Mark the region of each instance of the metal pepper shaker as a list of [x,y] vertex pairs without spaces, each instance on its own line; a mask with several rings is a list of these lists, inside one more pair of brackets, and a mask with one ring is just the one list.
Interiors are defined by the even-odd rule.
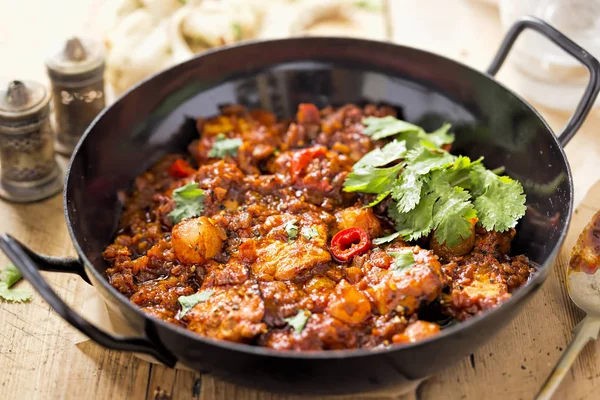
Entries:
[[39,200],[50,196],[60,191],[63,185],[62,175],[55,158],[55,153],[53,145],[53,134],[49,118],[50,111],[49,107],[50,95],[44,86],[36,82],[14,80],[5,89],[0,87],[0,197],[6,200],[18,202],[27,202]]
[[47,72],[51,81],[55,123],[56,139],[56,150],[63,155],[70,155],[87,127],[105,106],[104,82],[103,78],[104,66],[104,50],[101,43],[93,40],[74,37],[68,40],[60,50],[46,61]]

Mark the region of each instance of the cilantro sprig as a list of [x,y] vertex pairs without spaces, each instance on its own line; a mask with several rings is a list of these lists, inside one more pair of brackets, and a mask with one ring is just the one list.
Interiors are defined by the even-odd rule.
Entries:
[[283,319],[293,328],[296,333],[301,333],[303,330],[307,322],[311,315],[310,310],[300,309],[295,316]]
[[501,176],[485,168],[482,163],[483,158],[473,161],[469,157],[452,155],[443,148],[454,141],[454,136],[450,131],[450,124],[445,124],[433,133],[427,133],[419,126],[388,116],[381,118],[371,117],[363,119],[364,133],[376,140],[394,137],[393,141],[368,153],[356,163],[344,183],[344,191],[377,194],[376,199],[366,206],[372,207],[390,196],[387,208],[388,214],[396,226],[397,232],[373,241],[377,245],[391,241],[398,237],[408,240],[415,240],[428,235],[433,231],[438,242],[453,247],[471,235],[474,220],[486,229],[502,232],[514,227],[525,212],[525,195],[521,184],[507,176]]
[[174,190],[172,196],[173,200],[175,201],[176,207],[169,215],[173,223],[176,224],[185,219],[195,217],[200,215],[204,208],[204,201],[206,197],[203,190],[198,188],[198,184],[194,182],[191,182],[186,185]]
[[209,157],[214,158],[219,158],[223,159],[227,156],[236,157],[238,149],[243,143],[241,139],[239,138],[228,139],[224,134],[218,134],[216,139],[211,149],[208,154]]
[[297,238],[299,229],[297,225],[297,220],[294,219],[289,221],[284,225],[284,229],[288,238],[288,242],[290,243]]
[[314,238],[319,236],[319,234],[318,230],[314,227],[306,227],[302,230],[302,234],[305,239],[309,241]]
[[391,268],[392,272],[396,275],[400,274],[410,269],[415,263],[414,253],[411,248],[404,248],[394,252],[388,252],[388,254],[394,258],[394,263]]
[[32,294],[30,291],[24,288],[12,288],[18,281],[22,279],[22,276],[18,269],[10,263],[5,269],[0,272],[0,299],[11,302],[25,302],[31,300]]
[[177,313],[176,318],[178,320],[184,317],[193,307],[199,303],[207,301],[213,294],[213,290],[208,290],[200,292],[187,296],[179,296],[178,301],[181,306],[181,310]]

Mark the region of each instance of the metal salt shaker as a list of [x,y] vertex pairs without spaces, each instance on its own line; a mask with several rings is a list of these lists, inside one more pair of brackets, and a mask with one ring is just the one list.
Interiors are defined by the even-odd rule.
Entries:
[[61,190],[63,186],[62,174],[55,159],[55,153],[53,145],[53,134],[49,118],[50,111],[49,107],[50,95],[44,86],[35,82],[14,80],[5,88],[0,88],[0,197],[8,201],[21,202],[27,202],[39,200],[55,194]]
[[103,78],[104,66],[104,50],[102,44],[93,40],[74,37],[66,42],[61,50],[46,61],[47,72],[51,81],[55,123],[56,139],[56,150],[63,155],[70,155],[87,127],[105,106],[104,82]]

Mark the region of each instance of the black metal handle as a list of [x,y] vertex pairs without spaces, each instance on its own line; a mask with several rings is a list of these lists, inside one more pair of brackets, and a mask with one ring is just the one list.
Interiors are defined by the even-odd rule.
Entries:
[[71,273],[78,275],[87,283],[91,285],[91,283],[86,273],[81,260],[67,257],[58,257],[42,255],[35,252],[24,245],[17,240],[12,238],[13,241],[20,246],[20,247],[34,263],[38,270],[50,272]]
[[530,16],[525,16],[514,23],[507,33],[495,57],[488,68],[487,73],[493,76],[498,72],[518,37],[525,29],[532,29],[543,35],[579,61],[589,70],[589,81],[584,93],[573,114],[562,131],[558,136],[558,141],[564,146],[569,142],[585,120],[592,107],[600,89],[600,63],[590,54],[570,39],[547,23],[537,18]]
[[[123,351],[143,353],[151,356],[169,367],[173,367],[177,360],[170,352],[145,337],[128,337],[113,335],[101,330],[84,319],[67,305],[51,288],[40,273],[35,260],[42,260],[41,266],[50,271],[69,272],[80,274],[74,264],[76,260],[70,259],[65,265],[60,265],[59,258],[50,258],[38,255],[7,234],[0,236],[0,247],[19,270],[25,279],[29,281],[37,291],[46,301],[64,320],[94,341],[104,347],[111,349]],[[83,270],[81,264],[78,270]],[[31,254],[35,255],[32,260]]]

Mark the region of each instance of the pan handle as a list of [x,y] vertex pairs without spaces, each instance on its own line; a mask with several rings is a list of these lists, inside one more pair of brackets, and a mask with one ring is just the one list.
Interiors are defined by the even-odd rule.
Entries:
[[83,262],[79,259],[67,257],[56,257],[39,254],[28,248],[17,240],[11,237],[11,238],[25,253],[33,262],[40,271],[52,272],[69,273],[79,275],[86,283],[91,284],[83,266]]
[[487,70],[488,75],[495,76],[503,64],[511,49],[520,34],[526,29],[531,29],[541,34],[582,63],[589,70],[589,80],[586,89],[573,114],[562,131],[558,136],[559,143],[564,146],[569,142],[585,120],[592,107],[600,89],[600,64],[595,57],[594,57],[570,39],[547,23],[537,18],[530,16],[524,16],[512,25],[502,42],[498,51]]
[[[150,355],[169,367],[174,367],[177,360],[169,351],[147,337],[128,337],[113,335],[101,330],[84,319],[66,304],[51,288],[40,273],[40,266],[45,270],[76,273],[81,276],[78,271],[83,271],[83,266],[73,267],[77,260],[71,260],[61,265],[58,258],[50,258],[38,255],[7,234],[0,236],[0,247],[19,270],[25,279],[29,281],[37,291],[52,308],[56,312],[66,321],[75,328],[103,347],[116,350],[141,353]],[[36,263],[41,260],[41,264]]]

